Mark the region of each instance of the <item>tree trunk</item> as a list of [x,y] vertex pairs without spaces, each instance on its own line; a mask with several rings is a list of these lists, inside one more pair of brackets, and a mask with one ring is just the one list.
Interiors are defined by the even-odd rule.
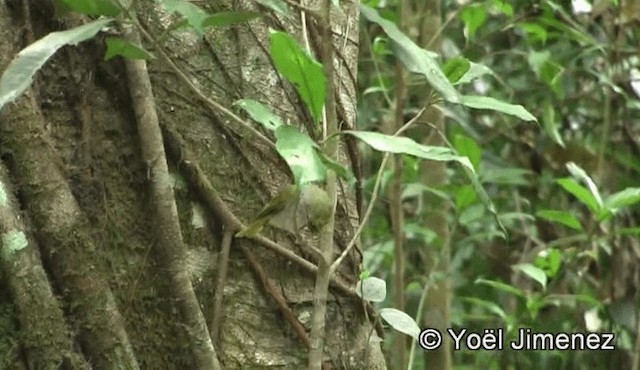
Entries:
[[[269,57],[269,28],[288,31],[317,55],[316,25],[309,15],[303,23],[299,12],[292,11],[290,20],[251,1],[216,1],[207,11],[248,10],[259,11],[262,17],[236,27],[208,29],[204,39],[187,29],[164,33],[177,19],[151,2],[136,1],[139,22],[160,45],[142,35],[144,47],[157,57],[144,67],[126,65],[118,58],[104,62],[104,34],[78,46],[62,48],[39,72],[30,90],[0,113],[0,192],[0,231],[2,235],[2,274],[10,300],[0,300],[0,338],[13,338],[0,341],[0,368],[104,368],[209,368],[217,359],[224,368],[305,368],[308,359],[304,339],[312,313],[315,261],[307,249],[317,241],[317,235],[295,238],[267,227],[262,242],[231,237],[240,224],[249,222],[270,198],[292,181],[288,169],[272,148],[223,111],[239,112],[232,103],[240,99],[254,99],[268,106],[285,121],[305,129],[312,121],[295,89],[275,72]],[[385,369],[376,335],[352,289],[358,277],[360,262],[355,256],[340,269],[328,302],[325,362],[335,369]],[[53,19],[49,2],[32,2],[30,7],[9,1],[0,4],[0,71],[28,43],[62,27],[67,28],[85,21],[79,18]],[[343,1],[333,23],[338,111],[344,128],[355,124],[358,11],[355,3]],[[357,215],[354,196],[344,182],[336,216],[336,254],[353,236]],[[140,123],[151,114],[136,106],[141,94],[157,116],[167,154]],[[135,78],[147,74],[152,84],[143,90]],[[341,145],[342,163],[349,165],[346,146]],[[246,120],[273,141],[273,134]],[[176,65],[177,70],[163,58],[163,50]],[[222,107],[213,108],[206,99],[217,101]]]

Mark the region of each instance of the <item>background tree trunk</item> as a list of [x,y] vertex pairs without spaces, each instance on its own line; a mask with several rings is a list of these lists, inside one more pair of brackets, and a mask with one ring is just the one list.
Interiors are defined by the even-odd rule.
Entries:
[[[194,368],[194,358],[188,344],[192,332],[186,331],[180,304],[171,287],[172,279],[159,249],[161,225],[155,215],[155,198],[150,189],[152,164],[143,160],[128,78],[121,60],[102,61],[104,40],[100,34],[96,40],[60,50],[38,75],[32,91],[0,115],[0,155],[10,174],[0,179],[16,188],[12,210],[24,210],[24,232],[31,248],[41,247],[43,268],[52,287],[39,289],[50,301],[43,317],[18,316],[20,335],[13,326],[12,303],[18,313],[37,308],[18,299],[26,288],[15,283],[16,272],[2,264],[2,272],[11,300],[0,300],[0,338],[13,338],[0,341],[0,367],[52,368],[61,364],[60,355],[31,355],[49,345],[44,339],[21,334],[29,323],[35,332],[47,321],[58,335],[69,368],[82,368],[82,355],[97,368]],[[203,314],[211,329],[218,261],[228,220],[220,216],[186,171],[193,164],[208,181],[209,186],[238,218],[246,224],[274,194],[291,182],[287,168],[270,147],[218,111],[207,108],[160,57],[148,64],[155,106],[165,139],[183,143],[180,152],[168,150],[168,163],[191,282]],[[266,281],[282,293],[291,312],[307,330],[312,308],[314,276],[291,261],[247,239],[232,240],[218,337],[213,342],[224,368],[304,368],[308,352],[263,286]],[[291,124],[307,127],[312,122],[295,90],[276,73],[269,59],[269,28],[288,30],[304,45],[300,15],[294,11],[292,22],[250,1],[216,1],[208,10],[212,13],[231,9],[258,10],[263,16],[245,25],[214,29],[201,39],[188,29],[170,33],[162,43],[169,56],[200,90],[233,111],[233,101],[249,97],[267,105]],[[372,330],[357,299],[332,289],[328,310],[325,355],[334,368],[376,369],[385,367],[378,343],[369,340]],[[50,2],[33,2],[30,9],[13,2],[12,12],[0,4],[1,40],[0,71],[31,40],[79,21],[53,18]],[[355,85],[358,19],[356,3],[344,1],[334,17],[337,74],[336,87],[343,125],[354,126],[356,107]],[[351,192],[343,189],[337,212],[336,247],[344,246],[352,236],[357,213]],[[139,2],[138,18],[151,35],[161,35],[175,18],[149,2]],[[299,243],[284,234],[269,230],[264,234],[295,253],[305,255]],[[355,257],[339,271],[343,279],[355,284],[360,263]],[[24,249],[11,258],[22,258],[22,252],[37,256],[37,249]],[[143,45],[158,57],[161,52],[147,40]],[[313,36],[314,24],[308,16],[305,29]],[[249,263],[239,247],[251,254],[253,262]],[[266,276],[255,273],[257,260]],[[29,256],[30,264],[40,265],[40,259]],[[319,46],[310,38],[311,50]],[[0,223],[5,222],[0,203]],[[31,362],[25,364],[21,350]],[[113,333],[104,338],[102,329]],[[73,347],[68,332],[78,345]],[[53,300],[51,290],[61,299]],[[313,244],[313,235],[304,242]]]

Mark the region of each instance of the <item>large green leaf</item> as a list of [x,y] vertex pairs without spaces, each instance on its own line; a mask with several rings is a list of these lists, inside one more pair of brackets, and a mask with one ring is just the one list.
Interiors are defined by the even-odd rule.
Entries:
[[352,135],[361,140],[374,149],[380,151],[399,154],[405,154],[410,155],[424,159],[438,161],[457,161],[470,170],[474,171],[473,166],[467,157],[457,156],[454,151],[446,147],[428,146],[420,144],[409,138],[388,135],[374,132],[358,131],[343,131],[342,133]]
[[370,21],[375,23],[382,27],[391,40],[394,51],[397,56],[409,71],[424,75],[433,88],[440,93],[445,100],[454,103],[460,103],[460,97],[441,69],[434,57],[433,54],[421,48],[417,45],[408,37],[398,29],[394,23],[384,19],[373,9],[361,4],[360,6],[361,14]]
[[276,148],[279,153],[285,160],[289,166],[293,174],[297,184],[303,184],[313,182],[323,181],[326,176],[326,168],[322,160],[315,150],[315,142],[306,134],[302,133],[292,126],[283,125],[277,128],[275,134],[277,140],[276,143]]
[[472,96],[466,95],[461,97],[461,104],[470,108],[492,110],[514,116],[526,121],[536,121],[538,120],[521,105],[515,105],[503,102],[494,98],[482,96]]
[[322,65],[306,53],[294,39],[287,32],[271,31],[270,39],[271,43],[271,56],[275,66],[279,73],[295,86],[298,92],[310,111],[316,123],[320,122],[325,101],[327,84]]
[[585,204],[590,210],[596,214],[600,211],[600,205],[591,192],[571,178],[565,178],[561,179],[557,179],[557,183],[561,186],[568,192],[575,196],[579,200]]
[[413,318],[404,312],[397,309],[391,308],[384,308],[380,310],[380,316],[390,325],[396,330],[412,337],[417,340],[420,333],[420,329]]
[[283,125],[281,118],[272,112],[268,107],[257,101],[250,99],[242,99],[235,102],[234,104],[237,105],[247,112],[252,119],[261,124],[267,129],[272,131]]
[[107,49],[105,53],[104,59],[108,60],[116,56],[121,56],[125,58],[132,59],[138,59],[149,60],[154,58],[154,56],[144,49],[125,40],[119,37],[107,37],[105,41],[107,46]]
[[106,18],[97,20],[69,30],[51,33],[22,50],[11,63],[7,68],[0,79],[0,110],[8,103],[13,101],[25,91],[30,86],[33,76],[57,50],[66,45],[74,45],[91,38],[107,25],[114,20]]
[[546,290],[547,280],[547,274],[540,268],[528,263],[524,263],[522,264],[518,264],[513,266],[513,268],[519,270],[534,280],[541,284],[541,286]]

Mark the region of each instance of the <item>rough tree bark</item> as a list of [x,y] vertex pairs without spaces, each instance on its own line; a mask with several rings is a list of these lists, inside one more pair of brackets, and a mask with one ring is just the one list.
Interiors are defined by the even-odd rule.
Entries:
[[[263,16],[247,24],[209,31],[203,39],[186,30],[163,34],[177,18],[150,1],[136,1],[139,23],[154,37],[167,34],[160,45],[179,70],[166,62],[158,45],[143,36],[143,45],[158,57],[147,65],[153,100],[167,149],[147,158],[144,147],[148,134],[140,129],[141,112],[133,104],[137,94],[151,95],[132,86],[133,72],[121,60],[103,61],[104,34],[89,42],[60,50],[38,74],[30,91],[0,113],[0,178],[1,286],[0,319],[0,368],[115,368],[205,368],[208,344],[200,342],[204,331],[224,368],[304,368],[308,360],[304,337],[309,328],[314,280],[314,261],[307,248],[317,242],[316,234],[297,239],[267,228],[263,235],[271,240],[234,239],[229,237],[291,179],[288,170],[271,147],[222,111],[206,103],[209,98],[239,115],[232,102],[249,97],[269,106],[291,124],[304,128],[312,121],[295,89],[277,75],[268,56],[269,28],[286,30],[317,54],[316,26],[311,16],[303,20],[296,10],[290,20],[250,1],[217,1],[197,4],[212,12],[237,9],[259,11]],[[325,359],[335,369],[385,369],[376,335],[352,289],[360,271],[357,252],[339,271],[328,301]],[[88,21],[80,18],[55,18],[50,1],[0,1],[0,68],[1,72],[22,47],[48,33]],[[333,34],[336,47],[336,87],[339,118],[344,128],[354,126],[358,14],[356,1],[340,1],[342,9],[335,9]],[[336,252],[350,240],[358,219],[354,196],[346,184],[341,184],[335,238]],[[175,207],[178,227],[166,235],[167,223],[157,215],[161,207]],[[150,187],[155,181],[172,190],[173,197],[166,198]],[[169,176],[158,180],[156,160],[168,164]],[[187,252],[168,252],[161,248],[169,241]],[[350,166],[346,146],[341,145],[343,162]],[[197,327],[198,316],[205,317],[209,328]],[[197,305],[187,299],[190,288],[197,296]],[[219,271],[225,271],[226,279],[216,285]],[[222,294],[221,312],[214,312]],[[184,265],[191,282],[184,281]],[[305,6],[313,8],[319,4],[309,1]]]

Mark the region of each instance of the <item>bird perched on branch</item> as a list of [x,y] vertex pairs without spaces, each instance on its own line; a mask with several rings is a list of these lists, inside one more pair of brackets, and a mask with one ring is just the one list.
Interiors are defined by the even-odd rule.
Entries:
[[300,185],[293,184],[289,185],[282,190],[262,209],[251,223],[247,227],[235,235],[238,237],[254,237],[268,224],[275,227],[297,234],[300,229],[308,225],[311,229],[315,231],[319,230],[328,222],[333,211],[332,203],[327,193],[322,189],[316,185],[309,183]]

